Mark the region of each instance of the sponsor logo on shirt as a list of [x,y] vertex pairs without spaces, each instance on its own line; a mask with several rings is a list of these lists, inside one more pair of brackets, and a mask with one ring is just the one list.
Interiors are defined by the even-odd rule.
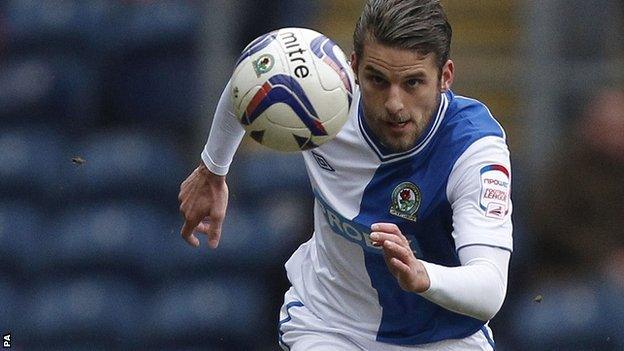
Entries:
[[[314,191],[314,195],[329,226],[334,233],[362,247],[365,251],[381,254],[382,252],[382,248],[377,246],[373,246],[370,236],[371,231],[369,226],[357,222],[357,221],[347,219],[331,207],[322,197],[317,191]],[[417,258],[422,258],[421,252],[422,251],[416,238],[408,233],[403,233],[408,239],[410,243],[410,247],[412,251]]]
[[389,211],[393,215],[413,221],[417,221],[417,217],[416,213],[420,207],[421,199],[421,193],[419,187],[410,182],[404,182],[395,187],[392,193],[392,203]]
[[345,238],[350,241],[358,244],[368,251],[380,253],[382,249],[379,247],[373,246],[370,236],[370,228],[366,226],[346,218],[341,215],[330,206],[315,192],[315,196],[323,214],[333,232]]
[[498,164],[493,164],[483,167],[480,171],[481,188],[479,201],[480,207],[484,212],[485,216],[493,218],[504,218],[509,211],[509,197],[511,189],[510,182],[510,174],[506,167]]

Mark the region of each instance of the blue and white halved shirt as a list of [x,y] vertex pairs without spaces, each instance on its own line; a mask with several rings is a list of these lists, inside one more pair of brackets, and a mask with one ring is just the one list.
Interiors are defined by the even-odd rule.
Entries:
[[416,257],[425,261],[446,266],[460,266],[457,250],[469,245],[489,245],[512,251],[511,182],[509,154],[503,129],[481,102],[447,92],[441,95],[440,104],[428,127],[412,150],[399,153],[388,152],[369,130],[361,110],[355,103],[360,98],[357,90],[348,122],[335,139],[303,154],[316,200],[314,214],[315,231],[311,239],[300,247],[286,264],[289,279],[306,306],[331,326],[386,343],[409,345],[463,338],[476,333],[486,322],[449,311],[416,294],[403,291],[386,266],[381,249],[373,246],[368,236],[371,224],[378,222],[396,223],[409,240]]

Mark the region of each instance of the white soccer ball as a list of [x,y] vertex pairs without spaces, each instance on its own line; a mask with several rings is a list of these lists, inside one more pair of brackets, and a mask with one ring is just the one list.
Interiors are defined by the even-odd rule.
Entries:
[[341,49],[332,41],[316,31],[302,28],[284,28],[263,35],[251,42],[243,51],[231,79],[231,90],[234,113],[251,138],[263,145],[279,151],[296,151],[312,149],[334,138],[346,122],[353,101],[354,75]]

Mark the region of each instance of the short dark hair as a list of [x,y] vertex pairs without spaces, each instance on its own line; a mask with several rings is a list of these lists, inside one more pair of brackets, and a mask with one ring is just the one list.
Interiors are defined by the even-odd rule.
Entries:
[[369,39],[393,47],[414,50],[423,55],[434,53],[437,66],[440,71],[449,58],[452,33],[451,27],[439,0],[367,0],[354,32],[354,51],[358,57],[362,57],[365,41]]

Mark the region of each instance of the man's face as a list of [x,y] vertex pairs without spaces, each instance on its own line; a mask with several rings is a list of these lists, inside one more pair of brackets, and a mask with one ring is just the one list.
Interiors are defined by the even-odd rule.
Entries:
[[421,55],[412,50],[393,48],[368,40],[364,46],[362,58],[352,54],[352,66],[358,78],[363,100],[365,118],[367,123],[383,145],[394,152],[406,151],[414,147],[417,140],[427,126],[438,105],[441,91],[449,89],[453,79],[453,64],[450,60],[444,65],[441,76],[435,62],[435,54]]

